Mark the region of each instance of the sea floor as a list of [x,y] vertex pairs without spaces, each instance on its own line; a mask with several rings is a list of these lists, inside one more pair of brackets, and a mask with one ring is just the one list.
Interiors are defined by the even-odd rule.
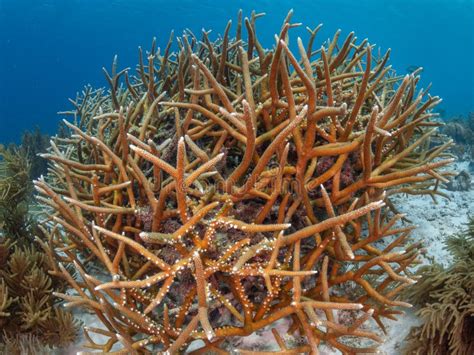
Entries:
[[[440,190],[448,195],[449,199],[438,196],[436,205],[430,196],[414,196],[402,195],[394,197],[393,201],[401,213],[406,213],[412,224],[418,226],[412,233],[412,242],[423,240],[426,251],[421,258],[422,264],[437,262],[447,266],[451,261],[449,253],[444,249],[443,241],[446,237],[462,230],[467,222],[469,215],[474,215],[474,186],[468,191],[449,191],[443,188]],[[385,341],[380,348],[380,353],[388,355],[396,355],[401,354],[401,349],[405,338],[412,327],[420,324],[420,320],[415,315],[417,309],[409,309],[405,314],[399,317],[398,321],[385,321],[389,333],[384,337]],[[237,346],[247,350],[256,350],[275,351],[279,348],[270,349],[268,345],[275,343],[270,332],[264,332],[244,338]],[[101,328],[100,324],[91,313],[76,312],[75,315],[87,326]],[[86,340],[81,336],[74,345],[65,350],[62,354],[75,354],[84,349],[80,345]],[[469,167],[467,162],[457,162],[451,166],[451,170],[459,173],[463,170],[468,171]],[[320,350],[320,355],[328,355],[339,354],[341,353],[328,347],[322,346]],[[288,325],[282,320],[277,326],[283,336]],[[199,343],[195,342],[190,345],[188,352],[199,347]],[[232,354],[237,354],[238,350],[230,350]]]
[[[469,216],[474,216],[474,188],[471,182],[471,189],[467,191],[449,191],[445,189],[440,189],[449,196],[449,200],[441,197],[436,198],[437,204],[428,196],[397,196],[394,202],[401,213],[405,213],[417,228],[412,233],[413,241],[423,240],[426,252],[420,259],[424,265],[433,262],[448,266],[452,260],[450,255],[444,247],[444,241],[446,237],[461,231],[465,228]],[[415,316],[416,309],[410,309],[396,321],[387,322],[389,332],[385,342],[380,348],[383,354],[390,355],[401,354],[400,349],[412,326],[420,325],[420,320]],[[469,162],[456,162],[449,169],[458,173],[464,170],[469,172]],[[472,169],[469,174],[474,175]]]

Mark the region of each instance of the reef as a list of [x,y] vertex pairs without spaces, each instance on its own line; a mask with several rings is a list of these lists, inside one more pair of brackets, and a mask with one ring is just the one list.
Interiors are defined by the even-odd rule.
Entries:
[[[109,87],[104,89],[85,88],[74,101],[62,136],[53,137],[48,153],[41,155],[50,162],[48,174],[35,181],[39,201],[44,207],[48,251],[55,262],[50,273],[66,280],[75,292],[58,294],[71,306],[87,307],[95,313],[103,327],[85,327],[86,347],[105,352],[117,350],[133,353],[160,351],[170,354],[182,352],[192,343],[195,353],[223,351],[238,339],[271,328],[277,345],[283,352],[317,353],[322,342],[345,353],[376,352],[382,337],[368,325],[372,320],[385,332],[384,318],[393,319],[411,304],[398,299],[402,290],[415,282],[409,268],[415,262],[422,243],[408,241],[412,226],[403,225],[390,196],[402,193],[436,196],[449,173],[440,168],[452,162],[446,151],[449,141],[434,146],[429,143],[438,123],[431,120],[438,98],[416,88],[419,78],[416,72],[400,78],[387,64],[390,51],[380,56],[366,40],[359,42],[352,32],[340,43],[340,32],[318,49],[312,49],[320,26],[310,30],[306,46],[299,37],[295,44],[298,59],[289,45],[289,31],[300,24],[292,23],[290,11],[272,49],[264,49],[257,36],[256,23],[262,14],[253,13],[249,19],[239,14],[234,37],[229,22],[222,36],[213,42],[205,30],[200,40],[189,30],[177,41],[178,51],[172,52],[173,33],[163,53],[154,40],[148,53],[140,49],[136,75],[128,68],[120,70],[115,57],[110,71],[104,70]],[[276,324],[285,323],[292,342],[284,342]],[[107,273],[106,280],[93,273],[96,267]],[[350,339],[366,339],[365,345],[355,346]],[[79,275],[75,277],[66,269],[72,264]]]
[[15,246],[11,239],[0,236],[0,351],[10,354],[15,353],[25,353],[20,349],[25,346],[24,342],[37,342],[50,349],[64,347],[74,341],[77,335],[80,325],[73,317],[71,313],[59,307],[60,303],[58,299],[52,295],[53,291],[57,292],[65,290],[66,285],[61,279],[51,277],[48,273],[51,267],[46,253],[33,247],[21,247]]
[[29,175],[31,180],[35,179],[42,175],[47,173],[47,162],[38,155],[44,153],[49,146],[49,136],[41,131],[38,126],[33,130],[24,132],[21,139],[21,143],[19,148],[21,152],[26,158],[30,163]]
[[446,184],[446,188],[451,191],[466,191],[470,190],[471,186],[471,177],[469,173],[465,170],[462,170],[462,171],[449,179],[450,181]]
[[31,223],[28,213],[29,203],[31,201],[32,185],[30,178],[30,171],[31,165],[29,160],[24,156],[19,148],[15,146],[11,146],[7,148],[0,146],[0,229],[2,233],[11,237],[20,242],[27,240],[30,235],[29,230]]
[[47,162],[37,155],[44,152],[49,145],[49,136],[42,134],[37,127],[34,131],[26,131],[22,136],[21,145],[10,144],[6,147],[0,144],[0,229],[3,233],[16,241],[16,243],[32,242],[32,237],[35,233],[36,228],[36,224],[32,223],[31,208],[34,203],[33,196],[33,187],[32,180],[47,172]]
[[35,243],[34,238],[40,236],[43,228],[37,225],[29,212],[32,185],[29,178],[31,165],[26,156],[21,153],[21,148],[11,146],[7,149],[2,148],[0,166],[0,352],[7,354],[24,354],[45,353],[55,348],[62,347],[74,341],[80,324],[74,320],[71,313],[59,308],[60,300],[52,295],[52,291],[64,291],[67,285],[62,279],[51,277],[48,272],[56,261],[48,257],[44,242]]
[[446,268],[438,264],[434,264],[422,267],[417,271],[421,277],[417,284],[406,291],[407,296],[420,308],[416,314],[422,319],[423,324],[412,329],[404,349],[405,354],[426,354],[435,355],[450,354],[457,355],[470,354],[474,352],[474,340],[472,336],[474,332],[474,218],[471,218],[465,231],[447,238],[445,242],[447,248],[453,256],[453,264]]
[[474,112],[470,112],[466,117],[461,116],[457,117],[448,118],[441,130],[442,133],[452,138],[456,144],[451,147],[452,152],[461,160],[466,160],[474,162]]
[[446,189],[453,191],[467,191],[471,189],[471,175],[474,170],[474,112],[470,112],[466,117],[460,116],[447,119],[441,130],[441,133],[453,139],[454,144],[449,149],[450,153],[457,157],[458,161],[468,161],[469,163],[468,169],[459,172],[454,176],[449,178],[450,182],[446,184]]

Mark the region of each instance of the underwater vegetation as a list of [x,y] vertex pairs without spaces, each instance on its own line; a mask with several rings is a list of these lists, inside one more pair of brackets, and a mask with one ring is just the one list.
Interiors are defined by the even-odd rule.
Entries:
[[30,180],[38,178],[41,175],[47,173],[47,162],[37,154],[44,153],[49,145],[49,135],[42,133],[37,126],[34,130],[30,131],[25,131],[22,136],[20,147],[22,154],[24,154],[30,163]]
[[464,144],[474,144],[474,112],[470,112],[466,117],[455,117],[448,119],[447,124],[443,127],[442,132],[452,137],[457,143]]
[[453,139],[456,144],[450,148],[458,158],[462,160],[469,160],[474,162],[474,112],[470,112],[466,117],[456,117],[448,119],[441,131],[445,134]]
[[466,191],[470,190],[471,186],[471,177],[469,173],[465,170],[462,170],[462,171],[458,173],[454,176],[449,179],[450,180],[445,186],[448,190],[453,191]]
[[45,152],[49,144],[49,136],[42,134],[37,127],[34,131],[28,131],[24,132],[20,145],[11,144],[7,146],[0,145],[0,227],[4,234],[16,240],[17,243],[32,242],[37,226],[32,221],[30,211],[34,188],[31,180],[47,172],[47,162],[38,155]]
[[0,229],[5,234],[17,240],[22,241],[27,240],[30,235],[29,231],[30,225],[30,218],[28,214],[28,207],[31,196],[33,184],[31,183],[30,174],[31,165],[29,161],[19,148],[14,146],[7,148],[0,146]]
[[65,291],[66,284],[61,279],[52,277],[47,273],[51,268],[47,255],[44,251],[35,249],[35,247],[17,247],[11,238],[0,236],[0,351],[6,351],[3,353],[20,353],[21,339],[17,339],[18,335],[30,336],[42,344],[51,348],[56,347],[63,347],[75,340],[80,324],[73,317],[72,313],[60,307],[58,299],[52,295],[53,291]]
[[[173,34],[163,52],[153,42],[149,53],[140,49],[137,70],[119,69],[116,57],[109,72],[104,68],[108,89],[85,88],[73,102],[72,121],[63,121],[68,131],[53,138],[48,153],[41,155],[50,162],[47,175],[34,182],[45,216],[45,243],[53,262],[51,274],[65,279],[75,292],[57,294],[71,306],[87,307],[95,313],[103,327],[84,327],[88,348],[100,351],[121,350],[132,353],[180,353],[194,340],[195,353],[223,351],[243,337],[270,328],[281,351],[316,354],[322,342],[345,353],[375,352],[382,339],[369,324],[372,320],[385,332],[384,319],[395,319],[410,304],[398,299],[400,292],[415,282],[409,269],[416,261],[421,242],[409,243],[409,232],[415,227],[403,225],[391,197],[399,193],[436,195],[449,172],[439,169],[453,161],[445,151],[451,142],[431,147],[430,140],[438,123],[430,120],[439,98],[417,89],[418,73],[400,77],[388,66],[389,52],[379,56],[367,40],[359,42],[352,32],[341,42],[339,31],[319,48],[313,48],[320,25],[311,30],[307,44],[297,38],[297,54],[289,48],[292,12],[288,13],[273,49],[264,49],[258,39],[256,26],[260,13],[244,19],[240,12],[234,36],[229,22],[222,36],[213,42],[205,30],[199,38],[189,30],[177,41],[178,51],[171,51]],[[276,326],[283,323],[289,330],[286,344]],[[351,343],[351,339],[367,340],[360,346]],[[73,264],[77,277],[67,269]],[[107,275],[98,277],[97,268]],[[107,340],[94,338],[98,333]]]
[[23,334],[19,333],[21,334],[3,336],[2,341],[0,344],[0,351],[6,354],[23,355],[21,354],[36,355],[50,354],[54,353],[53,349],[46,345],[37,337],[30,334]]
[[466,117],[456,117],[448,119],[444,126],[442,127],[441,132],[447,136],[453,139],[454,143],[450,148],[450,152],[460,160],[469,162],[468,169],[460,172],[455,176],[449,178],[450,182],[446,184],[447,189],[454,191],[466,191],[471,189],[471,175],[474,170],[474,112],[470,112]]
[[428,354],[436,355],[449,354],[458,355],[474,353],[474,286],[474,218],[471,217],[466,230],[459,234],[448,237],[445,242],[447,248],[452,255],[454,260],[451,266],[444,268],[440,264],[435,264],[421,267],[417,272],[421,277],[417,284],[408,289],[405,294],[420,308],[417,313],[424,323],[420,326],[412,329],[404,351],[408,354]]
[[49,349],[63,346],[73,341],[80,325],[72,319],[72,314],[59,307],[59,299],[53,296],[51,292],[64,290],[67,284],[58,278],[51,277],[48,272],[52,268],[51,264],[52,260],[38,244],[33,243],[33,239],[41,231],[41,227],[36,228],[28,209],[32,185],[29,178],[31,165],[26,156],[16,147],[2,148],[0,166],[0,325],[0,352],[7,354],[13,354],[40,353],[42,348]]

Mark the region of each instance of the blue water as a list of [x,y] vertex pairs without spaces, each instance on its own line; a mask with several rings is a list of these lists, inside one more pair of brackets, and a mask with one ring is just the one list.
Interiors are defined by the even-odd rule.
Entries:
[[[268,48],[274,43],[273,36],[280,28],[282,20],[291,7],[296,11],[292,20],[313,28],[319,23],[325,23],[315,43],[315,47],[340,28],[343,32],[341,38],[354,30],[359,39],[369,38],[370,43],[376,44],[384,50],[392,48],[391,64],[404,75],[408,66],[424,66],[422,86],[433,81],[432,94],[441,96],[444,100],[441,106],[449,116],[463,114],[474,110],[474,0],[303,0],[299,1],[279,0],[251,1],[223,0],[219,1],[201,0],[177,0],[173,1],[145,0],[0,0],[0,142],[17,141],[24,130],[37,126],[51,134],[55,132],[59,119],[55,112],[71,108],[67,100],[88,83],[97,86],[106,86],[101,67],[109,67],[114,55],[118,54],[120,67],[134,66],[137,61],[137,46],[149,47],[151,40],[156,35],[159,46],[164,47],[173,28],[178,36],[186,27],[198,34],[202,28],[213,29],[213,35],[222,32],[228,19],[235,19],[240,7],[248,17],[252,9],[268,14],[257,22],[259,40]],[[293,39],[298,35],[306,37],[304,26],[292,32]]]

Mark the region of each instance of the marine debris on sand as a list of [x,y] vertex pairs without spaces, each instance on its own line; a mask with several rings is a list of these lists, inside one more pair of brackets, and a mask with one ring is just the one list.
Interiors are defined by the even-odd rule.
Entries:
[[[451,163],[450,140],[434,146],[429,142],[439,124],[431,119],[439,98],[431,96],[426,89],[417,90],[418,71],[400,78],[387,64],[390,52],[379,56],[367,40],[358,41],[352,32],[340,43],[340,31],[318,49],[313,48],[320,26],[310,30],[307,44],[298,37],[294,51],[289,46],[291,29],[297,26],[289,12],[271,50],[261,47],[255,26],[262,13],[243,19],[240,11],[234,37],[229,22],[222,37],[213,42],[204,30],[201,39],[188,30],[178,41],[178,52],[171,52],[173,34],[163,52],[153,42],[149,53],[140,49],[136,75],[129,68],[119,69],[116,57],[110,71],[104,70],[109,86],[106,90],[86,87],[75,100],[64,124],[69,134],[52,138],[48,153],[41,155],[50,162],[48,174],[35,181],[39,201],[44,207],[52,274],[65,279],[75,292],[58,294],[69,307],[87,307],[103,324],[99,327],[84,327],[87,348],[97,351],[121,350],[133,353],[163,352],[171,354],[193,349],[193,353],[226,351],[237,346],[240,353],[257,353],[242,340],[265,331],[276,350],[316,354],[323,344],[344,353],[377,352],[386,319],[396,319],[410,304],[398,298],[402,291],[417,281],[409,268],[416,262],[423,241],[409,239],[414,226],[399,223],[405,218],[395,201],[398,194],[445,196],[440,187],[452,173],[441,168]],[[106,279],[95,277],[94,267],[106,273]],[[79,276],[75,279],[66,266],[73,265]]]

